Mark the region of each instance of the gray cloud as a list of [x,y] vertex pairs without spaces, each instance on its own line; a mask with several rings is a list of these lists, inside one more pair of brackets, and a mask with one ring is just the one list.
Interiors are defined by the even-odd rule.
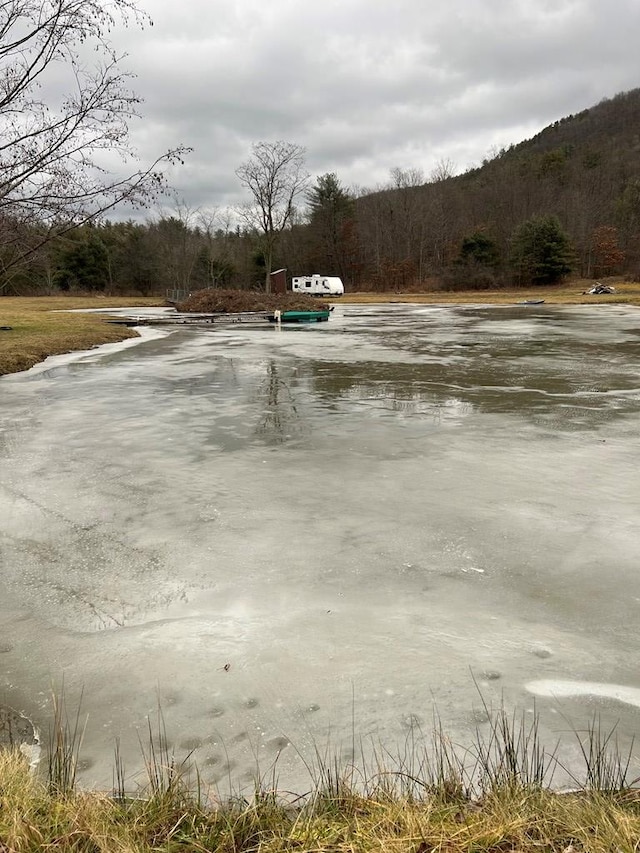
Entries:
[[234,169],[249,156],[252,141],[283,139],[306,146],[309,171],[314,175],[335,170],[345,185],[375,186],[388,180],[391,167],[421,168],[427,176],[440,160],[449,159],[461,170],[480,162],[492,148],[519,142],[555,120],[640,84],[635,41],[640,28],[640,3],[633,0],[453,0],[440,4],[414,0],[331,0],[313,5],[297,0],[236,0],[232,3],[212,3],[207,0],[147,0],[143,5],[156,23],[140,33],[131,29],[114,32],[114,44],[130,54],[125,64],[136,73],[135,90],[144,98],[143,117],[131,130],[144,160],[179,142],[195,148],[185,165],[170,174],[178,194],[191,206],[220,207],[236,203],[244,197]]

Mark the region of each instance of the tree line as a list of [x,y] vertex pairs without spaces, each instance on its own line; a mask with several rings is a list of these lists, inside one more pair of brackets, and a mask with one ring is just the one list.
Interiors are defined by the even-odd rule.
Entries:
[[[18,264],[7,264],[0,286],[5,293],[69,292],[83,290],[113,293],[164,294],[170,290],[191,291],[205,287],[264,288],[272,269],[285,266],[291,274],[338,274],[350,290],[476,289],[554,283],[571,272],[590,279],[624,273],[636,279],[640,270],[640,177],[634,164],[622,169],[619,149],[615,156],[580,143],[556,145],[555,134],[568,128],[562,124],[547,129],[545,147],[537,139],[497,154],[479,168],[455,177],[446,163],[426,180],[419,170],[392,169],[388,185],[369,190],[347,188],[333,172],[312,179],[304,171],[304,150],[292,143],[255,143],[253,158],[237,169],[250,197],[240,209],[219,211],[190,210],[183,202],[143,222],[96,219],[52,234]],[[0,257],[11,256],[15,246],[2,245]],[[637,105],[638,92],[627,97]],[[626,95],[617,105],[629,106]]]
[[[625,272],[635,274],[637,233],[631,232],[623,249],[624,230],[616,223],[594,224],[583,245],[554,209],[542,206],[527,217],[507,223],[494,214],[474,221],[466,207],[473,198],[459,178],[443,178],[441,182],[387,188],[359,196],[345,188],[333,172],[317,177],[284,225],[273,225],[277,217],[263,219],[264,226],[249,223],[247,208],[242,221],[234,211],[208,212],[188,209],[184,204],[143,222],[89,221],[49,239],[18,266],[13,266],[1,286],[7,294],[47,293],[87,291],[143,295],[164,294],[172,289],[187,292],[209,287],[264,289],[271,269],[286,267],[291,275],[319,273],[340,276],[349,290],[406,291],[432,289],[479,289],[534,284],[552,284],[573,271],[590,278]],[[396,170],[394,181],[407,177]]]

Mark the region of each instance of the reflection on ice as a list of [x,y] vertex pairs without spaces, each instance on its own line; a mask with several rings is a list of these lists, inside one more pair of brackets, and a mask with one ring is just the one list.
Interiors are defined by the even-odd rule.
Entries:
[[263,401],[263,407],[256,431],[256,435],[263,439],[266,443],[280,444],[295,436],[301,436],[305,431],[305,426],[299,415],[290,386],[281,376],[275,361],[269,360],[267,367],[267,378],[260,395]]

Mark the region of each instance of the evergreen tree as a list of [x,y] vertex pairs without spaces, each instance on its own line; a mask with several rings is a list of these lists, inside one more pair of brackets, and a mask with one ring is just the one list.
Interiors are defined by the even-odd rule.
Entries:
[[309,224],[314,260],[323,267],[323,273],[338,274],[344,279],[347,274],[349,258],[353,251],[353,235],[350,226],[354,216],[354,203],[348,192],[344,189],[335,173],[328,173],[317,177],[315,185],[307,192],[306,197],[309,208]]
[[72,242],[65,248],[60,253],[54,280],[60,289],[67,291],[71,289],[97,291],[104,291],[109,282],[109,264],[108,253],[104,243],[98,234],[94,233],[92,228],[87,235],[80,233],[80,239]]
[[463,238],[458,256],[451,267],[445,272],[445,281],[449,287],[457,288],[487,289],[499,286],[501,282],[498,272],[501,265],[501,257],[499,248],[496,241],[479,230]]
[[327,218],[340,219],[353,214],[353,202],[349,195],[343,187],[335,173],[328,173],[317,177],[315,186],[310,189],[306,195],[310,210],[310,219],[312,223],[319,218]]
[[496,242],[481,231],[477,231],[462,240],[458,263],[469,266],[473,265],[483,267],[495,268],[499,265],[500,259],[500,253]]
[[513,233],[511,251],[511,264],[518,282],[522,284],[552,284],[558,282],[571,271],[573,263],[573,253],[570,241],[556,216],[537,216],[523,222]]

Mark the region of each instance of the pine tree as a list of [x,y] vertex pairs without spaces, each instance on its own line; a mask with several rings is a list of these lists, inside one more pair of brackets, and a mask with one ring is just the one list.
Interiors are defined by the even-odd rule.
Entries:
[[523,284],[552,284],[558,282],[571,271],[573,264],[573,252],[570,240],[556,216],[536,216],[524,222],[513,232],[510,261],[518,283]]

